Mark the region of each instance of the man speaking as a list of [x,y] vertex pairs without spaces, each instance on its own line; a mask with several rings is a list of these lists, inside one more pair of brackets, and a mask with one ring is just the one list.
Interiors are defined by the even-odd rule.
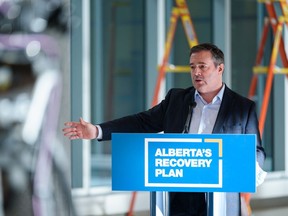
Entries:
[[[75,139],[86,139],[111,140],[111,133],[156,133],[160,132],[169,133],[182,133],[184,127],[184,132],[199,134],[209,134],[214,133],[221,134],[225,133],[234,134],[256,134],[257,138],[257,162],[262,168],[265,157],[265,153],[261,143],[256,112],[256,106],[254,102],[234,92],[221,80],[224,72],[224,54],[216,45],[205,43],[192,47],[190,51],[190,70],[193,86],[186,89],[175,88],[170,90],[162,101],[157,105],[146,111],[110,121],[95,125],[87,122],[80,118],[80,122],[66,122],[63,131],[65,136],[72,140]],[[171,192],[169,200],[170,202],[170,216],[207,216],[207,211],[206,202],[207,198],[205,193],[183,192]],[[241,201],[239,193],[222,193],[218,196],[225,201],[225,209],[223,210],[227,216],[241,216]],[[231,152],[231,154],[237,154],[237,152]],[[193,106],[190,104],[198,104]]]

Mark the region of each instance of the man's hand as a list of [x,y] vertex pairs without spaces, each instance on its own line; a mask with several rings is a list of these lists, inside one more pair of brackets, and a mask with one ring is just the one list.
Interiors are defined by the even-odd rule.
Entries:
[[88,122],[85,122],[81,117],[79,122],[66,122],[65,124],[65,128],[62,129],[63,133],[64,131],[64,136],[68,137],[70,140],[79,139],[93,139],[97,138],[98,134],[98,130],[96,126]]

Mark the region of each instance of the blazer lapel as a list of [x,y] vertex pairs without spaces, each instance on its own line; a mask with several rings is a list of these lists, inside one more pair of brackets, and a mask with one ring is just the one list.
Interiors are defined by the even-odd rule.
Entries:
[[222,128],[227,116],[229,115],[229,107],[231,107],[232,106],[234,102],[234,97],[232,96],[232,92],[226,85],[224,92],[221,105],[218,113],[214,127],[212,133],[220,133],[222,132]]

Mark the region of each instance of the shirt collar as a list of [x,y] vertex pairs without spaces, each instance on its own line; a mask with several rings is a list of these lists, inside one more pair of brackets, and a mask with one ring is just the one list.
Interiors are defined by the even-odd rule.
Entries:
[[[221,102],[222,101],[225,88],[226,85],[223,83],[222,87],[215,97],[213,99],[211,103],[212,104],[216,102],[218,99]],[[207,102],[205,101],[197,90],[195,90],[194,98],[195,102],[198,98],[199,99],[205,104],[207,104]]]

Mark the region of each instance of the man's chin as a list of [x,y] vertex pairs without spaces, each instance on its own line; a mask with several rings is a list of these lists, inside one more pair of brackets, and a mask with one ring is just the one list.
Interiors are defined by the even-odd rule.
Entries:
[[205,88],[203,82],[196,82],[195,81],[194,86],[198,91],[205,91]]

